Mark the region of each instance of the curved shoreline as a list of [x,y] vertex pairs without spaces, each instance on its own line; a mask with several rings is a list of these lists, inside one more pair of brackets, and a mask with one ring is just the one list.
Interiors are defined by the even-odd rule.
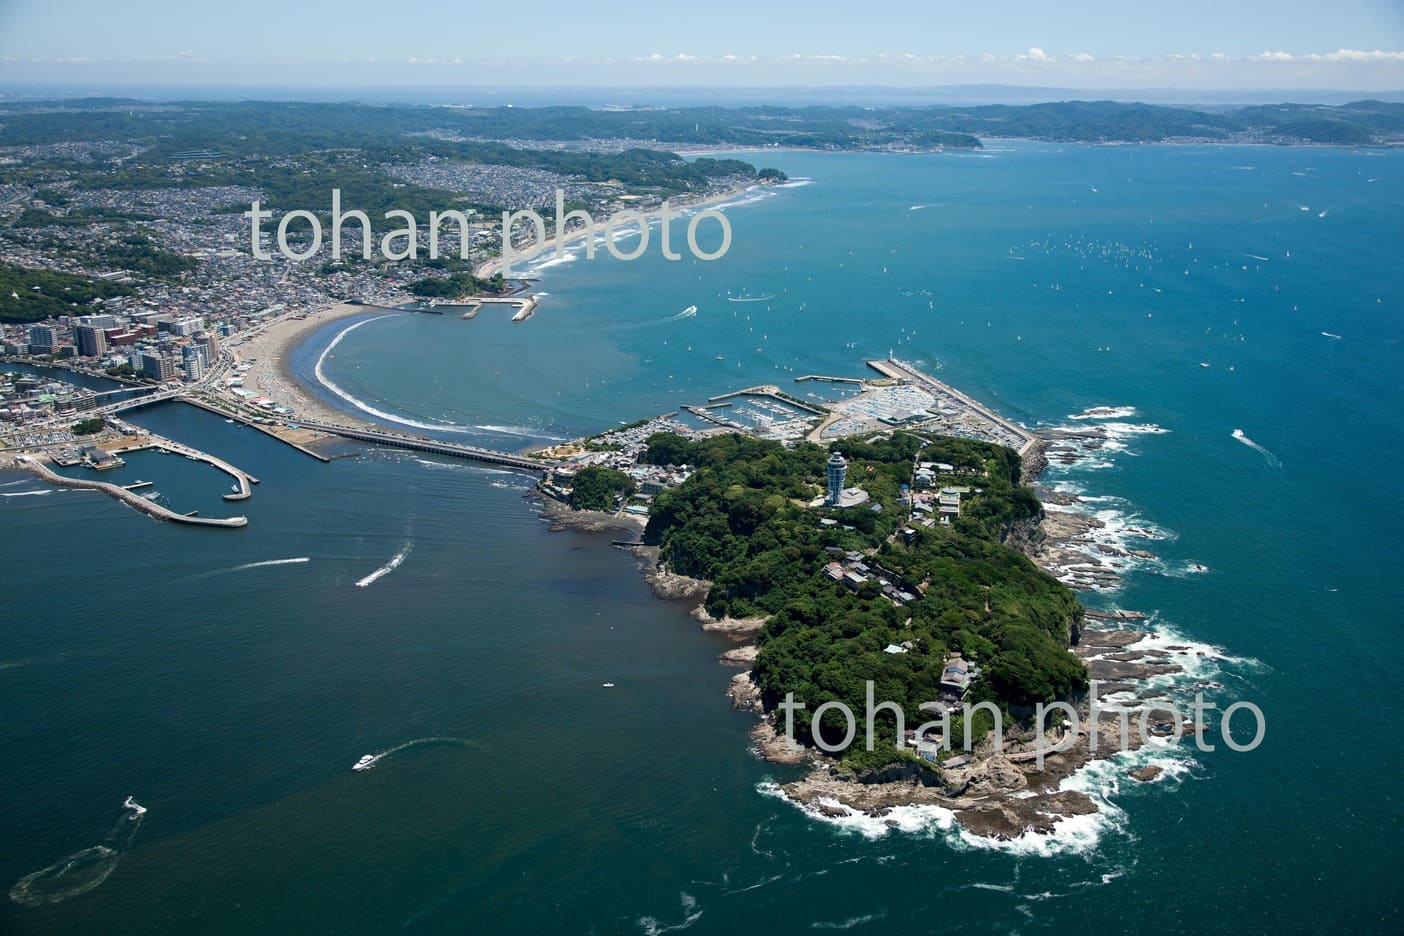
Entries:
[[[597,225],[593,231],[588,227],[570,229],[563,233],[554,232],[542,242],[539,251],[531,258],[522,258],[520,262],[523,267],[550,260],[557,249],[564,251],[571,245],[591,234],[596,237],[601,237],[602,225]],[[675,205],[669,203],[669,210],[679,215],[715,206],[747,193],[758,187],[770,187],[765,183],[754,180],[726,190]],[[504,258],[500,255],[484,261],[474,269],[474,275],[480,279],[486,279],[500,271],[504,264]],[[645,224],[650,225],[661,218],[661,206],[643,214]]]
[[[409,428],[427,432],[453,432],[454,428],[424,426],[357,405],[346,391],[332,388],[333,382],[318,372],[312,381],[296,373],[291,365],[294,357],[304,346],[317,339],[332,323],[359,315],[392,315],[415,314],[409,311],[381,306],[340,303],[310,314],[296,325],[292,315],[268,324],[256,335],[237,346],[242,358],[256,357],[257,361],[246,376],[265,395],[284,398],[295,411],[294,415],[323,422],[359,424],[370,429]],[[751,181],[696,200],[669,207],[680,214],[716,206],[760,189],[770,190],[776,186]],[[538,255],[527,263],[551,259],[547,254],[554,252],[558,239],[563,249],[585,237],[587,228],[549,237]],[[503,261],[500,256],[486,260],[475,269],[475,275],[489,277]],[[323,354],[347,332],[348,327],[332,337]],[[649,224],[659,219],[659,211],[655,210],[645,216]],[[315,368],[320,372],[320,358]]]

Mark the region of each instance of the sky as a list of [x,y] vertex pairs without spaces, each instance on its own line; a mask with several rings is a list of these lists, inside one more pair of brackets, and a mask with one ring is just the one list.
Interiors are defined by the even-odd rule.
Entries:
[[631,2],[627,0],[546,0],[520,5],[414,0],[398,3],[362,0],[247,0],[227,5],[175,0],[0,0],[0,86],[65,85],[94,91],[132,85],[177,88],[356,88],[581,86],[586,87],[913,87],[984,84],[1091,89],[1295,89],[1404,90],[1404,0],[1182,0],[1148,3],[1131,0],[1003,0],[771,3],[737,0]]

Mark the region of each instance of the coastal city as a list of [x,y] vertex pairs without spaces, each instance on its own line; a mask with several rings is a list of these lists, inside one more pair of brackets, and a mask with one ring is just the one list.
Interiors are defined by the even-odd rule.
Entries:
[[[520,453],[502,452],[394,432],[349,418],[298,387],[287,374],[284,358],[299,338],[336,318],[384,310],[362,304],[340,304],[308,313],[276,306],[220,322],[140,308],[74,316],[5,329],[0,360],[0,444],[18,464],[55,483],[83,483],[75,467],[98,473],[122,464],[121,453],[148,447],[177,451],[226,469],[236,480],[236,492],[249,497],[247,474],[203,452],[184,451],[179,441],[154,437],[122,420],[121,414],[158,402],[183,401],[258,429],[317,458],[316,443],[335,437],[504,465],[538,474],[542,493],[570,504],[574,477],[583,468],[596,467],[624,473],[632,483],[632,493],[611,508],[645,518],[652,496],[687,479],[687,466],[647,464],[643,458],[650,436],[667,431],[691,440],[732,433],[793,444],[906,431],[965,437],[1010,446],[1024,456],[1041,444],[1035,435],[894,356],[868,363],[878,376],[864,378],[805,375],[795,379],[795,394],[770,384],[748,387],[592,437]],[[905,496],[917,525],[948,524],[958,513],[962,488],[931,489],[937,473],[951,474],[950,466],[927,462],[914,468],[914,490]],[[156,507],[139,492],[94,481],[90,483],[159,518],[210,525],[213,520]],[[862,490],[837,488],[829,503],[833,506],[861,503]],[[111,383],[112,389],[94,390],[83,383]],[[4,371],[5,361],[25,366],[25,370]],[[828,388],[826,396],[802,389],[813,386]],[[462,318],[477,314],[478,306],[468,304]]]

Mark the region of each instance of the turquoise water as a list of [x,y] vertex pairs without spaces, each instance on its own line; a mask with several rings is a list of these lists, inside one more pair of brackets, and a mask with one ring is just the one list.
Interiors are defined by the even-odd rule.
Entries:
[[[729,209],[734,246],[716,263],[577,259],[542,270],[543,305],[528,323],[422,314],[367,320],[326,353],[322,371],[346,394],[395,419],[501,449],[593,431],[737,387],[811,372],[856,375],[890,349],[1029,425],[1059,425],[1091,405],[1135,407],[1111,427],[1120,447],[1045,480],[1086,492],[1112,525],[1147,527],[1163,537],[1118,593],[1087,600],[1154,612],[1158,631],[1221,651],[1203,673],[1264,710],[1269,731],[1257,752],[1183,753],[1164,782],[1137,786],[1116,766],[1078,780],[1109,804],[1097,821],[1066,824],[1054,838],[994,846],[967,841],[936,816],[903,816],[909,831],[818,821],[766,792],[795,775],[747,753],[748,718],[727,708],[721,641],[646,592],[631,561],[599,536],[545,531],[518,476],[396,453],[358,452],[324,465],[258,434],[177,404],[139,411],[132,420],[221,456],[261,478],[242,531],[211,531],[160,525],[98,494],[49,490],[23,477],[0,478],[6,628],[1,631],[3,886],[78,855],[69,871],[28,885],[0,911],[4,932],[371,931],[663,932],[672,927],[927,931],[951,921],[974,931],[1398,928],[1399,740],[1393,723],[1401,450],[1399,210],[1404,199],[1404,154],[1322,149],[1000,145],[983,154],[928,156],[765,154],[765,162],[812,181]],[[335,330],[301,349],[294,368],[309,376]],[[403,746],[363,773],[349,770],[358,758]]]

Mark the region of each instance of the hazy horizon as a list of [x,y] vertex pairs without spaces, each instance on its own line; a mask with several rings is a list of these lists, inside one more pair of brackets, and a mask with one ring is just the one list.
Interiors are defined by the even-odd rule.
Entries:
[[1224,4],[1208,0],[1188,0],[1171,8],[1128,8],[1111,0],[1090,0],[1071,10],[1018,0],[988,3],[979,9],[900,4],[879,15],[860,8],[790,11],[725,0],[695,10],[604,0],[583,17],[577,5],[545,0],[526,17],[483,15],[449,3],[427,2],[387,11],[365,0],[290,4],[250,0],[236,12],[193,10],[175,0],[149,0],[140,10],[87,0],[58,5],[18,0],[0,6],[0,86],[288,89],[377,89],[380,93],[429,88],[741,88],[754,89],[878,87],[896,89],[995,85],[1080,90],[1088,94],[1135,96],[1170,88],[1190,96],[1256,92],[1302,94],[1350,89],[1367,96],[1404,90],[1404,6],[1389,0],[1342,0],[1326,8],[1300,0]]
[[946,106],[1023,105],[1069,101],[1107,101],[1210,109],[1269,104],[1341,105],[1367,99],[1404,104],[1404,89],[1191,89],[1175,88],[1107,89],[1028,86],[991,83],[901,87],[876,84],[829,86],[786,86],[702,85],[662,87],[613,86],[441,86],[343,87],[239,85],[183,85],[25,83],[0,81],[0,101],[78,100],[109,97],[156,103],[180,101],[282,101],[286,102],[480,106],[519,106],[652,107],[788,105],[876,106]]

